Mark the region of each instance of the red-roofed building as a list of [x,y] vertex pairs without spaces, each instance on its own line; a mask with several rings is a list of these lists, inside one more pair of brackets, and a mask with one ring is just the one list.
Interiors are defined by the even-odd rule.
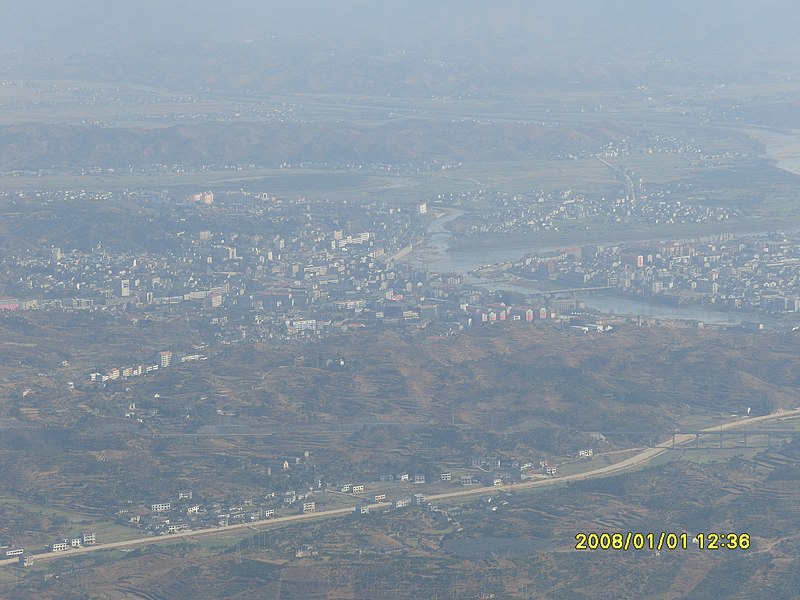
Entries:
[[20,302],[17,298],[7,297],[2,297],[0,300],[0,311],[7,310],[7,311],[14,310],[19,310],[20,306]]

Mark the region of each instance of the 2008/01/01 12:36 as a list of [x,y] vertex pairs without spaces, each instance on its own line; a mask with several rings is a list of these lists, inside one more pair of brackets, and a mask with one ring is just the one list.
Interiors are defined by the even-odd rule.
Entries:
[[[575,534],[575,550],[652,550],[659,551],[663,550],[688,549],[690,539],[687,533],[671,533],[667,532],[653,533],[623,532],[609,533],[586,533],[580,532]],[[691,542],[701,550],[741,549],[746,551],[750,546],[750,535],[746,533],[732,533],[701,532],[692,537]]]

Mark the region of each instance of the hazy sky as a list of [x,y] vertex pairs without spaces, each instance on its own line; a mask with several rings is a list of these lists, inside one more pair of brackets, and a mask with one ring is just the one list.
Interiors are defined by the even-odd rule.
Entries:
[[[225,40],[285,32],[321,35],[345,35],[402,37],[405,30],[427,31],[445,37],[466,31],[472,34],[547,30],[555,40],[561,31],[571,35],[580,33],[592,38],[621,32],[643,39],[653,35],[665,38],[673,34],[684,39],[687,34],[706,33],[708,41],[747,34],[766,42],[796,34],[800,7],[791,0],[740,1],[732,0],[659,0],[648,2],[637,0],[575,0],[564,3],[525,0],[497,1],[452,0],[391,2],[378,0],[306,0],[302,2],[267,0],[230,0],[223,2],[204,0],[145,0],[118,2],[103,0],[3,0],[0,4],[3,16],[0,25],[4,44],[34,42],[66,43],[77,47],[99,43],[150,43],[188,35],[215,36]],[[758,39],[741,40],[746,46]]]
[[247,69],[283,52],[298,57],[298,69],[337,67],[329,56],[345,52],[365,56],[365,76],[375,55],[401,51],[436,59],[471,61],[510,79],[521,71],[574,72],[577,79],[592,75],[603,64],[644,73],[646,65],[674,59],[681,65],[672,69],[676,77],[682,69],[705,69],[711,73],[793,68],[799,46],[800,6],[791,0],[746,1],[716,0],[664,0],[656,2],[637,0],[578,0],[566,3],[523,0],[487,2],[456,0],[390,2],[358,0],[288,2],[284,1],[230,0],[226,2],[195,0],[113,2],[105,0],[1,0],[0,39],[0,76],[55,77],[60,67],[71,77],[109,77],[103,68],[123,70],[130,63],[132,77],[147,77],[146,68],[135,69],[137,59],[151,66],[150,83],[162,76],[169,78],[168,56],[187,69],[212,69],[217,56],[240,54],[242,61],[227,60],[221,70]]

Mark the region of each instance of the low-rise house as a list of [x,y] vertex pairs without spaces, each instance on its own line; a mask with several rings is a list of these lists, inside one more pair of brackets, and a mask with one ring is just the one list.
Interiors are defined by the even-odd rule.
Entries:
[[311,546],[307,545],[302,549],[297,550],[294,557],[301,558],[313,557],[318,555],[318,551]]

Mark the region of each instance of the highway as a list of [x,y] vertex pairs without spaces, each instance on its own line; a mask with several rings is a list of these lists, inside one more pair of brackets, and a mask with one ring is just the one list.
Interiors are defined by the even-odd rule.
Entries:
[[[35,563],[54,560],[104,550],[121,550],[161,543],[174,543],[179,540],[207,536],[221,535],[240,530],[260,531],[280,525],[304,521],[338,517],[353,514],[353,506],[310,513],[285,516],[263,521],[251,522],[157,536],[151,536],[124,541],[104,543],[64,551],[30,555]],[[663,453],[672,450],[668,447],[646,448],[634,456],[616,463],[578,474],[540,479],[518,483],[491,486],[471,487],[437,494],[425,495],[425,501],[444,501],[473,496],[494,494],[505,491],[514,491],[547,486],[559,485],[572,481],[576,481],[615,474],[642,466]],[[744,418],[698,430],[709,435],[758,423],[800,416],[800,407],[757,417]],[[675,447],[695,441],[695,433],[675,435]],[[392,502],[370,503],[370,510],[390,508]],[[18,564],[18,557],[0,560],[0,565]],[[359,503],[359,499],[354,497],[354,506]]]

